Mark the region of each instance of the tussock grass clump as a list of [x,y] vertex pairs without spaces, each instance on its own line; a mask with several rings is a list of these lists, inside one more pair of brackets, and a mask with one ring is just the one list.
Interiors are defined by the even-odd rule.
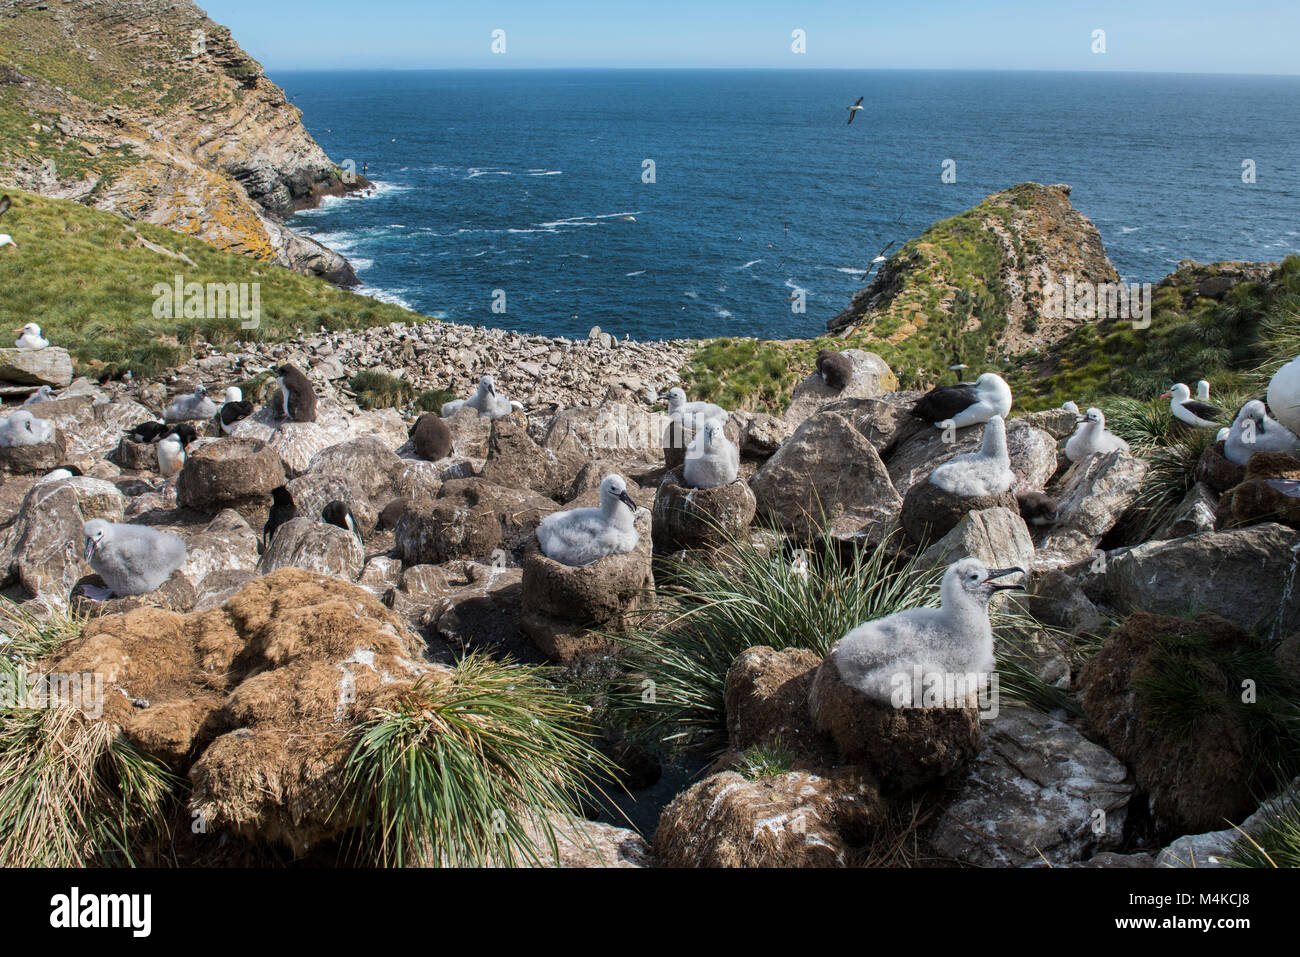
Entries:
[[28,693],[32,683],[44,675],[37,663],[80,632],[81,621],[56,611],[41,619],[11,603],[0,606],[0,773],[0,867],[82,867],[99,864],[132,864],[131,850],[141,834],[165,832],[163,809],[176,780],[164,766],[136,750],[106,721],[93,719],[71,704]]
[[778,745],[771,746],[755,744],[739,755],[733,769],[749,780],[756,780],[788,773],[792,766],[792,755],[786,750]]
[[1229,866],[1256,868],[1300,868],[1300,792],[1291,787],[1279,796],[1265,803],[1261,810],[1262,827],[1253,830],[1252,834],[1242,833],[1230,852],[1222,860]]
[[497,866],[551,863],[556,852],[556,835],[547,815],[574,812],[598,791],[595,779],[613,772],[609,762],[593,747],[586,709],[547,681],[543,669],[495,662],[481,656],[464,657],[449,681],[422,680],[390,707],[379,709],[351,732],[353,746],[346,763],[344,801],[362,825],[357,851],[361,858],[380,865]]
[[373,370],[367,370],[357,373],[348,384],[357,397],[358,405],[367,410],[374,409],[400,407],[410,402],[414,392],[412,384],[404,379]]
[[458,397],[451,390],[439,389],[422,391],[415,399],[413,404],[416,411],[421,413],[430,412],[437,413],[441,411],[442,405]]

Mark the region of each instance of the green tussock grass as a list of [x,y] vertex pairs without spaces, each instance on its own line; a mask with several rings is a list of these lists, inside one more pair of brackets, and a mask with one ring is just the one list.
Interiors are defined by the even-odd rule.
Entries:
[[778,745],[755,745],[747,749],[738,756],[732,768],[750,781],[786,774],[792,769],[792,755],[784,748]]
[[1221,300],[1198,295],[1200,280],[1223,272],[1216,266],[1183,267],[1154,287],[1151,326],[1136,330],[1131,321],[1111,320],[1082,323],[1042,356],[1022,358],[1008,378],[1018,405],[1027,409],[1053,407],[1070,398],[1084,408],[1114,394],[1147,399],[1163,393],[1177,380],[1192,386],[1203,377],[1213,384],[1212,401],[1219,405],[1225,392],[1251,393],[1262,389],[1276,366],[1300,352],[1300,256],[1289,256],[1263,279],[1238,281]]
[[542,670],[471,656],[462,659],[449,683],[421,682],[392,707],[380,710],[351,731],[352,746],[345,772],[345,803],[363,824],[356,852],[362,860],[386,866],[430,865],[467,866],[537,864],[553,861],[557,839],[546,817],[552,813],[573,813],[598,790],[593,782],[613,769],[594,747],[585,709],[547,681]]
[[[6,291],[6,321],[16,327],[30,321],[38,323],[51,343],[69,349],[79,373],[104,378],[130,370],[138,377],[152,376],[183,361],[197,338],[225,347],[240,341],[284,341],[323,326],[330,330],[362,328],[396,322],[424,321],[406,310],[340,289],[319,279],[218,249],[190,236],[140,223],[74,203],[9,189],[14,205],[4,217],[3,228],[17,239],[21,249],[0,256],[0,283]],[[258,330],[240,329],[240,318],[154,318],[155,283],[172,284],[179,273],[186,283],[260,283],[261,318]],[[194,265],[147,249],[139,243],[138,237],[191,259]]]
[[57,612],[40,619],[6,601],[0,608],[0,633],[7,639],[0,647],[0,867],[74,867],[133,864],[132,848],[143,834],[161,834],[167,829],[163,809],[177,780],[164,766],[133,748],[110,723],[89,717],[72,704],[26,693],[31,679],[45,674],[38,663],[80,632],[81,621]]
[[414,393],[411,383],[403,379],[372,370],[358,372],[350,381],[349,386],[356,395],[359,406],[364,409],[399,408],[409,403]]
[[416,411],[421,413],[428,412],[439,413],[443,404],[453,400],[458,397],[452,391],[443,389],[435,389],[433,390],[426,390],[417,395],[413,403]]

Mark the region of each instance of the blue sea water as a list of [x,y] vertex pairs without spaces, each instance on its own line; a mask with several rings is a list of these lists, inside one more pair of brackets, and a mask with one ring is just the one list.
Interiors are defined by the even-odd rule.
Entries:
[[[1300,248],[1300,77],[1076,73],[897,71],[572,71],[281,72],[272,75],[303,111],[306,125],[335,162],[351,161],[378,185],[372,196],[332,199],[291,222],[350,258],[367,293],[437,317],[553,335],[584,336],[592,325],[637,338],[743,335],[777,338],[815,335],[847,304],[874,254],[1016,182],[1070,183],[1073,204],[1097,225],[1110,256],[1126,282],[1158,281],[1182,260],[1276,260]],[[865,110],[848,126],[846,107],[863,94]],[[956,183],[941,182],[944,160],[955,160]],[[1254,160],[1256,183],[1242,183],[1243,160]],[[790,296],[805,289],[806,313],[792,311]],[[643,182],[644,160],[654,160],[655,183]],[[495,290],[504,290],[505,313],[492,311]]]

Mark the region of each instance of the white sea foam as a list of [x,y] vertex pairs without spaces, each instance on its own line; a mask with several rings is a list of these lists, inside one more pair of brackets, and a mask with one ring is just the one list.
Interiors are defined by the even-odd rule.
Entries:
[[360,285],[351,290],[357,293],[387,304],[395,305],[410,311],[415,311],[414,307],[407,300],[403,298],[401,294],[410,292],[406,289],[396,290],[385,290],[365,285]]
[[630,272],[625,274],[626,277],[633,277],[643,275],[648,271],[646,270],[637,270],[639,271]]

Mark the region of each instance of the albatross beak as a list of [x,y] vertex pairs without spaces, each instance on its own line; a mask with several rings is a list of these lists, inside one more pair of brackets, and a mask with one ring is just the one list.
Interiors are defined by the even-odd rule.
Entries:
[[1172,392],[1166,392],[1159,396],[1160,399],[1167,399],[1172,398]]
[[88,564],[95,550],[95,541],[88,536],[85,541],[84,560]]
[[[1002,569],[998,569],[990,571],[985,581],[986,584],[992,582],[996,579],[1005,577],[1014,574],[1025,574],[1024,569],[1017,567]],[[1020,583],[1013,584],[993,584],[992,591],[1007,590],[1024,590],[1024,585]]]
[[637,509],[637,507],[633,499],[625,491],[619,494],[619,498],[631,511],[635,513]]

